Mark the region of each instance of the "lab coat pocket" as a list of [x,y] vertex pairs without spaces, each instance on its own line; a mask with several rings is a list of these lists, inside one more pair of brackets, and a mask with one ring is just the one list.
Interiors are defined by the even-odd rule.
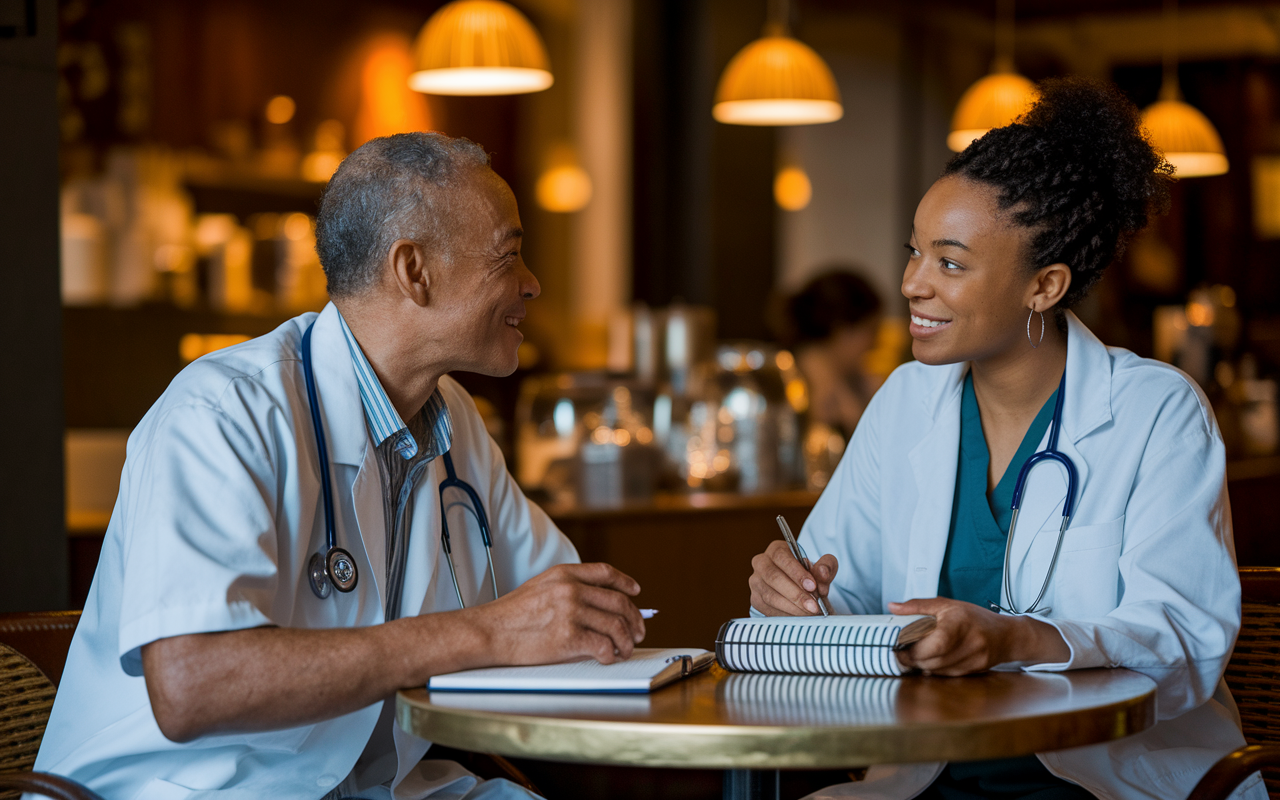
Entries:
[[1104,523],[1079,527],[1069,526],[1063,538],[1062,548],[1053,579],[1053,616],[1059,618],[1085,618],[1103,616],[1115,609],[1119,594],[1119,561],[1123,536],[1125,517]]

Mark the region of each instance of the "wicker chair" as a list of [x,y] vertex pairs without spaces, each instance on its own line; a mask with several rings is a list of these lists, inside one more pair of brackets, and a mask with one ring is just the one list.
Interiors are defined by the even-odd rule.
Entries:
[[80,616],[79,612],[0,614],[0,798],[17,798],[22,791],[62,800],[102,800],[97,794],[74,782],[58,776],[31,771],[47,723],[72,637]]
[[1280,568],[1262,567],[1240,568],[1242,592],[1242,628],[1225,676],[1239,709],[1243,730],[1248,745],[1224,757],[1202,779],[1187,800],[1217,800],[1227,797],[1247,776],[1261,770],[1271,798],[1280,800]]
[[[16,798],[25,791],[59,800],[102,800],[101,796],[74,782],[60,776],[31,772],[46,726],[74,632],[81,615],[79,611],[0,614],[0,800]],[[436,746],[431,757],[456,759],[483,778],[505,778],[536,793],[538,789],[518,768],[501,756],[448,750]]]

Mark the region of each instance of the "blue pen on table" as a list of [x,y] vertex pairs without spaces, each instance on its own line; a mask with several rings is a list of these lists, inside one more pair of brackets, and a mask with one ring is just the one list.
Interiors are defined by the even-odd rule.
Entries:
[[[776,519],[790,550],[795,558],[812,574],[812,565],[802,547],[794,536],[788,524],[782,515],[778,515]],[[824,617],[829,616],[829,610],[824,600],[815,592],[810,594]]]

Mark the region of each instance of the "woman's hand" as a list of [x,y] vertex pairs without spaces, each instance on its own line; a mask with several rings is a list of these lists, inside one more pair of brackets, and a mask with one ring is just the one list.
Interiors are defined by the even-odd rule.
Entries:
[[1016,662],[1027,664],[1064,662],[1070,659],[1070,649],[1054,627],[1032,617],[999,614],[970,603],[946,598],[930,598],[889,604],[889,610],[896,615],[928,614],[938,619],[936,629],[897,655],[904,666],[917,668],[929,674],[957,676],[984,671],[1001,663]]
[[829,589],[838,569],[837,559],[829,554],[822,556],[809,571],[794,557],[785,541],[775,539],[765,551],[752,559],[753,574],[749,580],[752,607],[768,616],[799,616],[820,614],[820,610],[812,594],[816,593],[824,599],[828,596]]

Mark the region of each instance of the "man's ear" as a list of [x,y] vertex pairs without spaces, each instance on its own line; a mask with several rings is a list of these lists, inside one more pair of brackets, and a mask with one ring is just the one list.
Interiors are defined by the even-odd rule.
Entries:
[[1042,268],[1038,271],[1029,288],[1029,295],[1026,306],[1034,311],[1045,312],[1060,302],[1069,289],[1073,277],[1070,268],[1064,263],[1056,263]]
[[402,296],[410,300],[420,307],[424,307],[428,304],[430,285],[430,270],[423,248],[416,242],[406,239],[399,239],[392,244],[388,252],[388,260],[393,283]]

